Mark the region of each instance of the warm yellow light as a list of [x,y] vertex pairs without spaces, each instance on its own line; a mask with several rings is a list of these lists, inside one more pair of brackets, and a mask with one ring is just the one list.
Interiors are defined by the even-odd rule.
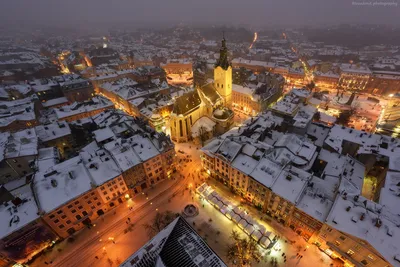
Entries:
[[128,199],[130,198],[130,195],[129,194],[125,194],[125,198]]

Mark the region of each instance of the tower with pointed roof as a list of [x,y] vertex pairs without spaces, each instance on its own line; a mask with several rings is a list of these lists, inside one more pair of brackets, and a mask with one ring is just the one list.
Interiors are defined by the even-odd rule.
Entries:
[[232,91],[232,68],[230,63],[228,59],[228,51],[226,45],[226,41],[224,37],[223,37],[221,46],[219,59],[218,59],[214,69],[214,85],[217,91],[223,99],[224,106],[229,108],[231,107]]

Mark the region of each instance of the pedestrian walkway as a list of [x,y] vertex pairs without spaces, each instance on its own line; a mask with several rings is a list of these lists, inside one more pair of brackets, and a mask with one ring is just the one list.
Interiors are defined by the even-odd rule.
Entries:
[[[270,266],[275,266],[271,259],[274,258],[278,266],[294,266],[305,267],[309,266],[311,262],[320,266],[333,266],[338,267],[343,265],[335,261],[321,251],[314,245],[308,243],[300,236],[291,229],[286,227],[272,219],[271,219],[251,205],[249,205],[245,202],[241,201],[241,197],[234,194],[225,186],[213,179],[208,179],[207,184],[212,186],[217,193],[227,199],[233,204],[241,207],[246,210],[248,214],[254,218],[258,218],[257,223],[264,225],[267,230],[272,232],[281,238],[280,239],[271,251],[268,257]],[[253,266],[265,266],[265,263],[260,262],[260,263]],[[230,220],[227,217],[226,220]],[[286,263],[285,261],[285,257],[286,255]]]

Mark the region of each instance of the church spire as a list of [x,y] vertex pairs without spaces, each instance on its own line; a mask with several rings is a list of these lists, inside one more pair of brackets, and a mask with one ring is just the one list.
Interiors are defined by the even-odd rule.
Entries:
[[230,65],[229,61],[228,60],[228,51],[226,45],[226,41],[224,36],[224,32],[223,31],[223,36],[222,43],[220,51],[220,56],[218,60],[217,59],[216,67],[220,66],[222,68],[225,70],[227,70]]

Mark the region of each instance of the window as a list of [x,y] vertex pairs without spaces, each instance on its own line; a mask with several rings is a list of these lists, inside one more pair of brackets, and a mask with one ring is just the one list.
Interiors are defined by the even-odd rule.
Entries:
[[345,239],[346,241],[346,237],[342,236],[340,236],[340,239],[344,241]]
[[106,200],[110,200],[110,196],[109,198],[107,195]]
[[123,187],[122,190],[125,191],[126,189],[127,188]]
[[99,189],[104,190],[106,188],[103,186]]
[[83,209],[83,207],[81,206],[79,206],[78,209]]
[[348,255],[350,256],[354,255],[355,252],[353,250],[349,249],[347,252]]
[[97,200],[99,198],[95,197],[94,200]]
[[87,203],[90,204],[93,202],[89,200]]
[[79,203],[79,201],[75,201],[75,203],[73,204],[78,205]]
[[117,189],[118,187],[119,186],[115,185],[114,188]]
[[62,229],[65,227],[62,223],[60,226],[59,224],[59,228]]
[[52,215],[49,216],[50,219],[52,219],[56,216],[52,214]]
[[72,213],[75,213],[76,211],[76,209],[71,210]]
[[55,220],[54,221],[55,224],[59,223],[59,220],[57,219]]
[[79,215],[76,215],[76,219],[79,220],[82,218],[81,215],[77,214]]
[[66,223],[69,224],[72,222],[69,220],[67,220]]
[[123,186],[124,185],[123,182],[120,182],[120,186]]
[[64,219],[68,216],[65,215],[62,215],[61,218]]
[[68,207],[70,210],[73,206],[72,205],[68,205]]
[[83,216],[87,216],[89,214],[85,211],[82,212]]
[[375,257],[371,254],[370,255],[369,253],[368,258],[373,261],[375,260]]
[[364,260],[361,261],[362,264],[366,266],[367,264],[368,266],[368,261],[364,259]]
[[340,246],[341,243],[340,242],[336,240],[335,243],[336,246]]
[[101,204],[101,202],[99,202],[98,201],[97,206],[100,206]]
[[91,209],[95,209],[95,206],[91,206]]

